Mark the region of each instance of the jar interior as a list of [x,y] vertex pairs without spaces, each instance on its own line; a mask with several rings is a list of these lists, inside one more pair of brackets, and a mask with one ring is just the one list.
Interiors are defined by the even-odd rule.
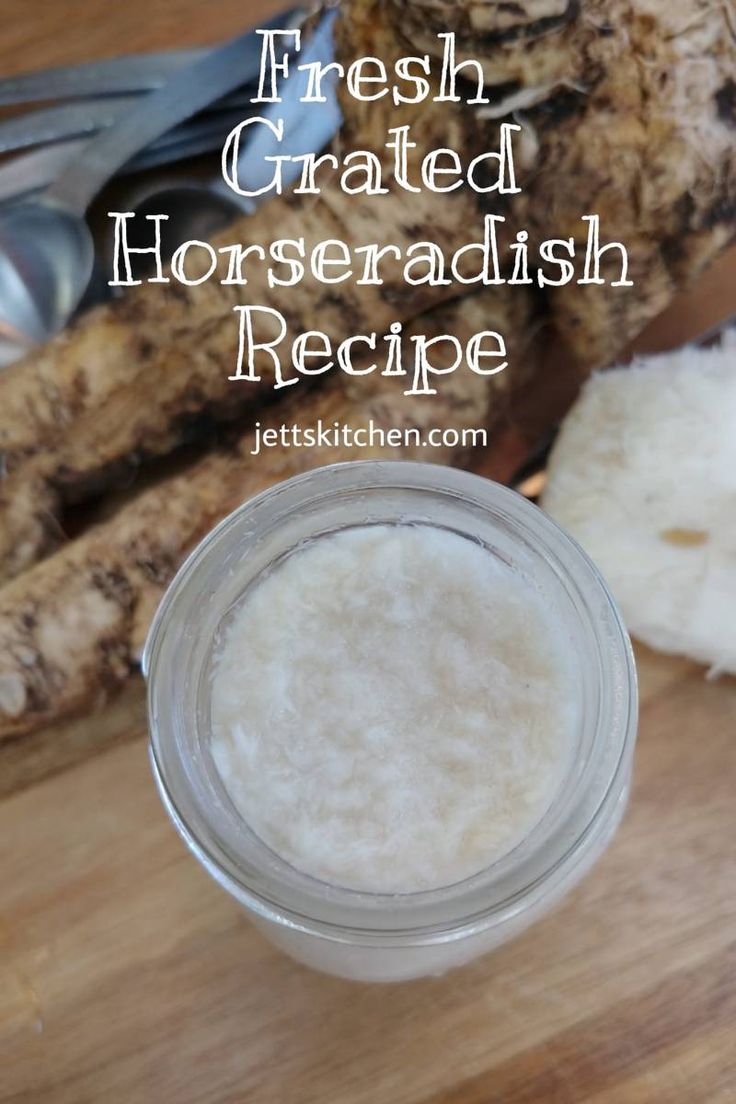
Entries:
[[[167,640],[172,648],[172,620],[176,626],[173,662],[163,663],[157,654],[157,693],[151,696],[152,726],[164,721],[170,740],[153,742],[160,776],[186,828],[184,833],[219,880],[259,912],[298,925],[305,916],[312,922],[397,931],[421,922],[428,934],[496,907],[513,908],[516,899],[546,877],[577,845],[606,799],[623,756],[622,734],[630,704],[631,667],[625,637],[603,584],[585,557],[542,513],[505,489],[459,472],[449,473],[458,488],[432,485],[430,465],[368,463],[330,469],[398,469],[377,483],[368,476],[328,480],[293,499],[293,481],[249,504],[221,525],[197,552],[183,570],[182,578],[169,597]],[[567,772],[544,815],[518,845],[471,878],[437,889],[405,894],[373,894],[328,884],[299,871],[270,849],[243,820],[229,797],[212,756],[210,713],[213,664],[218,641],[247,590],[305,544],[350,527],[387,524],[442,527],[479,543],[524,579],[553,609],[574,665],[577,726]],[[185,810],[167,782],[170,777],[187,802]],[[406,477],[416,468],[424,469],[414,486]],[[171,715],[164,719],[161,712],[164,701]],[[151,644],[152,657],[162,642]]]

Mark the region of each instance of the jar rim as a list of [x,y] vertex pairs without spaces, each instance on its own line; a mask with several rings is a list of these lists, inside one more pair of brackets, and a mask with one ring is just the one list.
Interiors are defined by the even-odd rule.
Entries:
[[[357,937],[375,945],[427,942],[460,938],[503,921],[533,899],[550,894],[579,868],[594,840],[618,817],[628,785],[637,721],[636,671],[630,642],[619,611],[600,573],[581,547],[543,511],[507,487],[459,469],[417,462],[366,460],[330,465],[297,475],[246,501],[211,531],[189,555],[164,594],[146,639],[142,667],[147,680],[151,762],[155,779],[168,814],[192,852],[215,879],[244,905],[268,920],[345,943]],[[596,655],[585,655],[586,671],[598,697],[594,731],[589,734],[591,758],[565,808],[559,808],[553,832],[544,816],[519,845],[484,870],[452,886],[403,894],[372,893],[331,885],[296,870],[265,847],[264,860],[256,864],[239,854],[235,828],[206,785],[193,709],[182,708],[181,695],[197,695],[191,683],[202,675],[203,644],[187,617],[210,602],[217,606],[229,548],[245,542],[251,554],[265,546],[267,532],[275,532],[306,510],[318,521],[323,511],[355,496],[374,503],[391,493],[430,496],[508,526],[511,534],[551,565],[585,623],[586,641]]]

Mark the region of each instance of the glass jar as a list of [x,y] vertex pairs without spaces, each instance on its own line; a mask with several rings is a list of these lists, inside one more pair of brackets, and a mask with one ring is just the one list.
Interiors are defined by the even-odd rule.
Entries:
[[[241,506],[212,531],[191,554],[164,595],[149,634],[142,667],[147,678],[152,767],[163,801],[181,836],[207,871],[247,909],[253,921],[277,946],[311,967],[353,979],[389,981],[441,973],[492,949],[523,930],[566,894],[603,852],[622,816],[629,788],[637,719],[636,673],[630,643],[619,614],[600,574],[579,546],[538,508],[507,488],[460,470],[420,463],[367,461],[328,466],[279,484]],[[262,842],[237,813],[213,764],[209,715],[213,651],[221,627],[247,587],[301,544],[349,526],[416,523],[444,527],[477,540],[543,592],[558,618],[577,673],[579,730],[569,770],[547,813],[522,842],[490,867],[459,883],[436,890],[392,895],[361,892],[327,884],[294,868]]]

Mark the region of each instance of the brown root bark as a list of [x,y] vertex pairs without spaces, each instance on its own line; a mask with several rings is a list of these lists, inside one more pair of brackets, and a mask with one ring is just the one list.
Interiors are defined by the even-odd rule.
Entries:
[[[227,448],[215,450],[183,471],[140,493],[113,515],[0,589],[0,737],[15,735],[73,713],[90,709],[125,681],[137,664],[148,626],[165,586],[190,549],[217,522],[248,497],[287,477],[320,465],[356,458],[356,450],[348,447],[276,448],[253,458],[255,434],[249,429]],[[359,427],[465,429],[499,425],[510,395],[532,372],[531,351],[518,346],[510,351],[510,368],[488,379],[467,371],[447,376],[442,392],[433,398],[403,396],[404,379],[374,375],[358,378],[346,386],[332,384],[299,400],[281,405],[262,417],[263,429],[297,421],[302,428],[338,421],[354,430]],[[417,322],[418,332],[457,334],[463,341],[481,329],[510,327],[521,335],[526,328],[522,301],[510,295],[465,298]],[[400,449],[383,443],[359,450],[359,458],[412,459],[459,463],[465,458],[461,444],[429,449],[413,440]]]

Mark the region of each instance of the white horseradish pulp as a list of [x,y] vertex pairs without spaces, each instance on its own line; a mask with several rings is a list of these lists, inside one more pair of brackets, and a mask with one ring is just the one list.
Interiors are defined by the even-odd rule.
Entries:
[[375,893],[413,892],[452,884],[482,870],[515,847],[543,816],[558,789],[573,750],[577,694],[569,646],[543,596],[531,584],[481,545],[447,530],[424,525],[363,526],[320,538],[292,553],[248,590],[225,628],[215,660],[212,689],[213,755],[224,784],[238,812],[264,842],[302,872],[334,884]]

